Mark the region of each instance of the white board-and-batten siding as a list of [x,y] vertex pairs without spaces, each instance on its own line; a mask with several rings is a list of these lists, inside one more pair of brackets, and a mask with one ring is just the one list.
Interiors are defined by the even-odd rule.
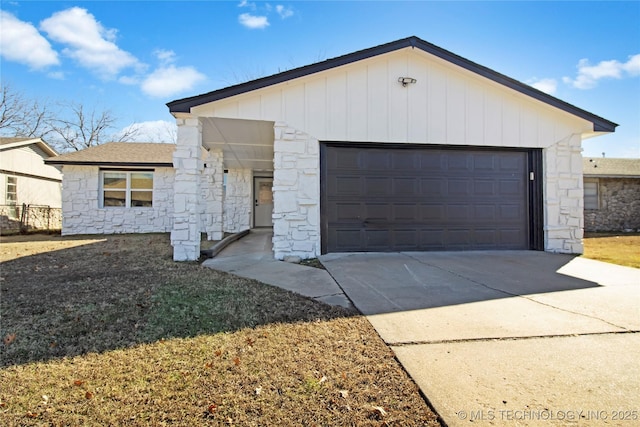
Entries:
[[[440,144],[509,147],[546,148],[572,135],[592,132],[592,123],[541,102],[420,50],[408,48],[360,61],[193,108],[192,113],[200,116],[275,121],[282,121],[295,128],[300,129],[322,141],[339,141]],[[414,77],[418,82],[404,87],[397,81],[399,77]]]

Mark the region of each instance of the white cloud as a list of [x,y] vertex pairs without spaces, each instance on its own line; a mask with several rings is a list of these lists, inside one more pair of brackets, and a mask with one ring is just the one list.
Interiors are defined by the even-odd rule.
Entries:
[[143,80],[141,85],[142,91],[148,95],[155,97],[168,97],[193,88],[198,83],[205,80],[205,76],[194,68],[189,66],[180,67],[171,64],[167,65],[163,65],[155,70]]
[[624,77],[625,73],[632,76],[640,74],[640,53],[629,57],[628,61],[624,63],[614,60],[602,61],[595,65],[591,65],[587,59],[581,59],[577,65],[578,71],[576,78],[564,77],[563,81],[567,84],[579,89],[589,89],[595,87],[600,79],[609,78],[619,79]]
[[243,7],[247,7],[255,11],[257,8],[256,4],[253,2],[249,2],[246,0],[242,0],[238,5],[238,7],[245,8]]
[[172,63],[175,59],[176,55],[174,51],[170,50],[158,49],[154,52],[155,55],[161,63],[165,64]]
[[531,86],[541,91],[551,95],[555,94],[557,87],[557,82],[555,79],[548,78],[544,79],[534,79],[526,82]]
[[630,56],[628,61],[624,64],[623,65],[623,69],[628,73],[633,76],[638,75],[640,75],[640,54],[635,54],[637,55]]
[[263,29],[270,25],[266,16],[255,16],[248,13],[244,13],[238,16],[239,23],[247,28],[252,29]]
[[294,13],[292,9],[290,8],[286,8],[282,5],[276,5],[276,10],[282,19],[285,19],[291,17]]
[[64,80],[65,78],[65,73],[62,71],[53,71],[55,72],[50,72],[46,75],[49,77],[53,79],[60,80]]
[[132,138],[132,142],[143,142],[166,143],[175,143],[177,138],[177,125],[173,122],[162,120],[137,122],[130,125],[121,130],[117,135],[123,135],[134,131],[134,137]]
[[38,31],[31,23],[21,21],[10,13],[0,10],[0,53],[7,61],[13,61],[28,65],[32,69],[40,69],[60,63],[57,52],[53,50],[50,44]]
[[114,42],[118,30],[105,28],[87,10],[78,7],[74,7],[56,13],[41,22],[40,28],[47,33],[50,39],[68,46],[63,50],[64,54],[78,61],[82,66],[91,70],[101,77],[106,79],[115,77],[124,69],[140,65],[137,59],[131,54],[119,48]]

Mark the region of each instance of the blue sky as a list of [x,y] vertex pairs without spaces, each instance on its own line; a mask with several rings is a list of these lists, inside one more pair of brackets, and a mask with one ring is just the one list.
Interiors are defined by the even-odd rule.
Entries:
[[574,105],[620,124],[615,133],[584,141],[585,156],[640,157],[640,1],[528,2],[326,1],[39,1],[1,1],[1,81],[32,98],[59,101],[74,101],[114,112],[123,128],[134,122],[146,122],[150,140],[157,137],[156,130],[173,121],[165,102],[194,95],[414,35],[513,78],[532,85]]

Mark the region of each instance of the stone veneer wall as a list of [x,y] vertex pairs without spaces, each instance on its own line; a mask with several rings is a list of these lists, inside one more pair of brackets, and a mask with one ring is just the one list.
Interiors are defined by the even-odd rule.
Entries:
[[223,179],[224,175],[223,154],[221,150],[212,150],[208,152],[204,151],[204,158],[205,156],[204,168],[200,177],[201,182],[200,217],[202,221],[201,227],[201,231],[206,232],[208,240],[221,240],[223,237]]
[[583,253],[583,246],[582,242],[584,225],[583,218],[583,193],[581,143],[580,135],[574,134],[543,150],[544,190],[544,213],[545,223],[544,228],[545,250],[550,252],[579,254]]
[[640,178],[598,178],[598,189],[600,208],[595,210],[585,210],[585,231],[640,231]]
[[273,223],[273,249],[275,259],[283,259],[288,256],[297,256],[304,259],[317,257],[320,253],[320,184],[319,141],[305,133],[290,127],[285,122],[276,122],[274,126],[275,135],[274,150],[274,177],[273,190],[274,200]]
[[227,175],[226,190],[224,196],[224,232],[234,233],[249,229],[251,227],[252,199],[252,180],[253,175],[251,169],[229,169]]
[[173,206],[174,172],[173,168],[154,168],[153,208],[134,208],[112,207],[101,208],[99,186],[100,173],[98,166],[85,166],[63,165],[62,204],[63,215],[62,230],[62,235],[85,234],[141,233],[156,232],[168,232],[172,230]]

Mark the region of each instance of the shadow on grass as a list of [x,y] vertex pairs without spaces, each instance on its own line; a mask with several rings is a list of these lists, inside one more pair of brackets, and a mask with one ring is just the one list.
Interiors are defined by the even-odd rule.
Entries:
[[33,241],[3,239],[0,248],[3,261],[0,265],[0,280],[2,322],[0,330],[1,367],[124,348],[168,338],[186,338],[204,334],[213,334],[273,323],[289,323],[325,320],[352,315],[350,311],[324,304],[284,290],[203,267],[196,263],[176,263],[172,261],[169,234],[55,237]]

